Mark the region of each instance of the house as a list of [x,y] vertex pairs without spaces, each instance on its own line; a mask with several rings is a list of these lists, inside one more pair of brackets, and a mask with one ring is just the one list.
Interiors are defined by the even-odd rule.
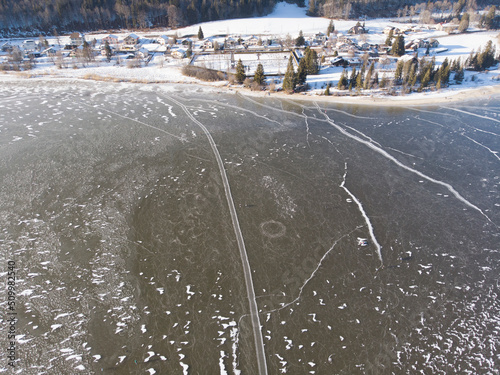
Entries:
[[424,47],[427,48],[427,47],[432,48],[437,48],[439,46],[439,42],[435,39],[432,39],[424,41]]
[[70,35],[70,44],[73,46],[78,46],[83,45],[84,41],[85,43],[85,39],[84,35],[78,32],[75,32]]
[[401,34],[401,30],[398,28],[391,26],[387,26],[389,27],[384,28],[383,32],[385,35],[389,35],[392,29],[393,35],[396,35]]
[[245,40],[245,43],[250,46],[254,46],[259,44],[259,38],[255,36],[251,36],[251,37]]
[[224,44],[225,48],[233,48],[237,46],[238,44],[237,40],[231,37],[227,37],[229,38],[225,39]]
[[[100,52],[102,56],[106,56],[107,54],[107,52],[105,48],[101,48],[101,51]],[[115,52],[115,48],[114,46],[110,46],[111,54],[112,56]]]
[[349,34],[354,35],[358,35],[368,33],[368,30],[366,29],[364,23],[362,26],[359,21],[355,26],[351,27],[348,31]]
[[144,59],[148,57],[149,56],[149,52],[146,48],[142,48],[135,52],[135,56],[141,59]]
[[177,49],[172,51],[171,52],[171,56],[175,58],[181,59],[187,56],[185,50],[181,49]]
[[211,38],[207,38],[205,39],[204,39],[202,44],[202,48],[206,49],[210,49],[214,48],[214,40]]
[[173,42],[173,39],[165,35],[161,35],[157,40],[158,43],[162,45],[164,45],[169,44]]
[[54,46],[52,46],[42,51],[42,55],[51,57],[56,55],[56,54],[59,49]]
[[137,45],[139,42],[140,37],[135,34],[129,34],[124,38],[123,43],[124,45],[133,46]]
[[26,52],[35,51],[37,47],[37,43],[33,40],[26,40],[22,42],[21,49]]
[[331,65],[335,67],[344,67],[344,68],[348,66],[348,61],[343,58],[344,57],[338,56],[331,60]]
[[436,26],[436,30],[441,31],[443,31],[449,34],[456,33],[458,33],[458,26],[460,25],[448,23],[440,23]]
[[1,47],[1,51],[4,52],[12,52],[13,48],[13,46],[9,43],[8,42],[4,43]]
[[104,44],[107,42],[111,45],[116,45],[119,43],[118,38],[116,35],[110,34],[109,35],[105,37],[102,39],[102,43]]
[[319,32],[315,34],[312,40],[313,40],[313,42],[320,44],[322,44],[326,42],[327,38],[326,34],[322,33],[323,32]]

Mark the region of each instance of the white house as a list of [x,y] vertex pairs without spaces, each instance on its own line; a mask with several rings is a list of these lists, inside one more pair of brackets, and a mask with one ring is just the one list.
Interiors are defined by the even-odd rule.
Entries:
[[139,43],[139,41],[140,37],[133,33],[126,36],[123,41],[123,44],[131,46],[134,46]]
[[186,57],[186,53],[185,50],[181,49],[176,49],[171,52],[172,57],[180,59]]
[[149,52],[146,48],[142,48],[137,51],[136,50],[135,56],[139,58],[144,59],[148,57],[149,56]]
[[22,50],[27,51],[35,51],[37,47],[37,43],[33,40],[26,40],[22,42],[21,48]]
[[70,44],[74,46],[78,46],[82,45],[85,41],[85,39],[84,35],[78,32],[75,32],[70,35]]
[[156,41],[162,45],[169,44],[173,39],[165,35],[161,35]]
[[102,41],[103,44],[107,42],[111,45],[117,45],[119,42],[118,38],[116,35],[110,34],[109,35],[103,38]]

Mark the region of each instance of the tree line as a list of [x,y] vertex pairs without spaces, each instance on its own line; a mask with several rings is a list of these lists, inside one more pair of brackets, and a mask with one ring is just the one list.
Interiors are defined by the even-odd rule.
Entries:
[[109,28],[134,28],[167,27],[176,28],[202,22],[234,18],[260,16],[270,13],[278,0],[0,0],[0,31],[7,32],[29,33],[35,29],[37,33],[51,33],[54,27],[60,32],[69,31],[85,31]]
[[[175,28],[208,21],[258,16],[270,13],[279,0],[0,0],[0,29],[3,33],[48,34],[55,28],[61,33],[67,31],[86,31],[102,29],[165,27]],[[308,4],[303,0],[285,0],[306,7],[310,15],[332,18],[354,18],[366,16],[376,17],[385,16],[418,16],[422,19],[440,11],[443,19],[458,16],[466,10],[473,11],[487,4],[499,3],[499,0],[431,0],[424,2],[416,0],[308,0]],[[493,28],[499,24],[494,12],[480,21],[487,27]]]

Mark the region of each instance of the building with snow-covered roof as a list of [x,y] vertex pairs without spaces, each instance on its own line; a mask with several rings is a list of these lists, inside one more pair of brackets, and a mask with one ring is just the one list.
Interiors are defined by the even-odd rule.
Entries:
[[176,58],[181,59],[185,57],[186,57],[186,51],[183,49],[179,49],[181,48],[173,50],[171,52],[172,57]]
[[139,43],[139,41],[140,37],[133,33],[126,36],[123,41],[123,44],[131,46],[134,46]]
[[113,45],[117,45],[119,42],[119,40],[117,36],[113,34],[110,34],[108,35],[102,39],[102,43],[104,43],[108,42],[108,44]]
[[85,38],[83,34],[78,32],[75,32],[70,35],[70,44],[74,46],[78,46],[82,45],[85,41]]
[[164,45],[168,44],[173,43],[173,38],[170,37],[166,35],[163,35],[158,38],[157,37],[157,42],[162,45]]

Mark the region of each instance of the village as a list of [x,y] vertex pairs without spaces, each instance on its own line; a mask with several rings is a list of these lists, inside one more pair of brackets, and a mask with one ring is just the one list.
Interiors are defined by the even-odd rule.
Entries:
[[[462,76],[456,79],[448,73],[447,80],[438,86],[485,81],[478,73],[464,74],[463,70],[475,70],[467,66],[470,54],[485,48],[486,41],[496,39],[494,33],[470,27],[469,31],[459,30],[459,24],[424,24],[386,20],[339,21],[323,19],[322,27],[306,27],[306,31],[299,30],[292,33],[263,33],[247,34],[239,32],[218,33],[222,27],[215,29],[209,24],[196,25],[179,30],[156,30],[128,33],[91,33],[84,35],[78,31],[64,36],[57,35],[25,40],[5,40],[0,42],[0,70],[50,74],[58,74],[57,70],[85,70],[84,78],[101,78],[105,77],[126,80],[136,77],[143,81],[164,82],[181,82],[186,80],[186,65],[198,68],[197,74],[187,74],[205,81],[219,81],[229,85],[243,85],[249,88],[259,64],[265,75],[265,83],[258,88],[281,91],[289,62],[293,65],[294,73],[299,69],[300,61],[308,50],[314,51],[318,71],[308,72],[307,79],[292,90],[318,94],[337,95],[352,94],[356,86],[356,74],[363,74],[361,87],[371,95],[388,91],[394,94],[398,82],[411,81],[409,75],[410,65],[405,70],[406,77],[400,71],[404,62],[413,61],[417,70],[419,59],[423,57],[433,62],[437,69],[444,62],[451,67],[453,58],[460,67]],[[142,73],[114,74],[111,69],[124,71],[120,67],[136,70],[157,68],[156,72],[150,71],[145,79]],[[464,40],[476,39],[476,48],[456,45],[457,38]],[[488,83],[498,81],[500,75],[493,69],[487,77]],[[244,80],[236,79],[238,61],[244,68]],[[394,54],[395,43],[403,43],[402,50]],[[431,83],[424,88],[431,91],[437,87]],[[199,74],[200,69],[213,74]],[[369,67],[371,71],[370,77],[365,77]],[[342,83],[343,76],[352,77]],[[492,52],[495,59],[495,41]],[[450,49],[450,43],[456,50]]]

